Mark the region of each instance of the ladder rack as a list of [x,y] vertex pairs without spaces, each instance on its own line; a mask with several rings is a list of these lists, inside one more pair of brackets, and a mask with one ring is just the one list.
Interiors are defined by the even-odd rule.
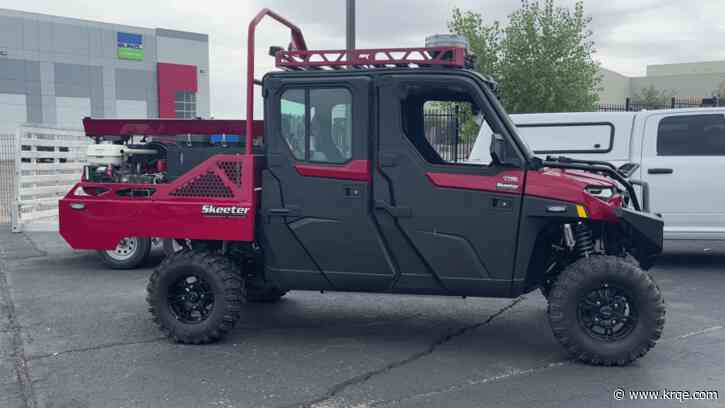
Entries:
[[301,71],[308,70],[327,70],[399,67],[424,67],[439,66],[461,68],[469,66],[465,48],[455,47],[435,47],[433,48],[405,48],[383,49],[327,50],[302,50],[278,51],[275,55],[277,68]]

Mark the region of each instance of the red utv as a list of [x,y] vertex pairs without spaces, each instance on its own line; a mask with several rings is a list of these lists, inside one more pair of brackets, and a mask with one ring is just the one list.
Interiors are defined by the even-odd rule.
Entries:
[[[574,357],[593,364],[624,365],[644,355],[662,334],[665,310],[660,290],[646,270],[662,249],[662,220],[643,211],[633,186],[621,172],[605,163],[579,162],[563,158],[541,161],[528,151],[494,94],[492,82],[470,69],[467,51],[457,45],[428,48],[340,51],[309,51],[299,29],[271,11],[263,10],[250,25],[248,53],[247,121],[184,120],[177,121],[85,120],[86,132],[100,143],[154,152],[124,155],[124,162],[110,168],[87,167],[83,178],[60,203],[61,233],[74,248],[108,250],[126,236],[170,238],[182,249],[165,260],[152,275],[148,287],[149,309],[162,331],[177,342],[198,344],[219,340],[238,321],[244,301],[275,301],[290,290],[326,290],[492,297],[516,297],[540,288],[549,301],[549,319],[555,336]],[[425,120],[426,109],[438,103],[461,106],[491,129],[490,162],[469,163],[455,144],[434,142]],[[263,16],[270,16],[290,28],[293,40],[289,50],[273,49],[279,71],[266,74],[260,83],[264,99],[264,122],[253,122],[254,29]],[[212,135],[242,135],[238,140],[211,139]]]

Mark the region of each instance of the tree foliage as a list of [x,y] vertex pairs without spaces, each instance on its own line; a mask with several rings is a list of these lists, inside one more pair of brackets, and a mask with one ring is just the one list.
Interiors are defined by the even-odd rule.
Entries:
[[633,101],[635,103],[652,107],[670,105],[672,96],[673,98],[676,92],[672,90],[661,90],[652,85],[650,85],[641,89],[633,95]]
[[466,37],[473,53],[477,56],[476,70],[485,75],[492,75],[499,83],[500,96],[507,110],[513,113],[572,111],[584,111],[594,109],[598,101],[597,93],[601,79],[598,65],[592,57],[595,51],[589,26],[591,19],[585,16],[582,1],[577,1],[573,10],[557,6],[554,0],[522,0],[521,7],[508,17],[508,24],[504,27],[498,22],[487,24],[480,13],[454,8],[449,23],[449,31]]

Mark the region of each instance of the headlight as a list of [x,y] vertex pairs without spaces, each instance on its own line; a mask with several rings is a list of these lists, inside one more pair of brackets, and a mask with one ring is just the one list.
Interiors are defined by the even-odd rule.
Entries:
[[607,201],[612,198],[615,194],[614,188],[610,187],[589,186],[585,188],[586,192],[599,199],[605,201]]

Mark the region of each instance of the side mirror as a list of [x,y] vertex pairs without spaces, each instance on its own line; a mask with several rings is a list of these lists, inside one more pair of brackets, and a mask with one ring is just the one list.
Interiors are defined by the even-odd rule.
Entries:
[[505,163],[505,155],[506,145],[505,140],[501,134],[495,133],[492,134],[490,150],[491,155],[493,164],[497,164],[500,165]]
[[624,177],[628,178],[634,174],[636,170],[640,167],[640,165],[635,163],[626,163],[624,164],[618,168],[618,170]]

